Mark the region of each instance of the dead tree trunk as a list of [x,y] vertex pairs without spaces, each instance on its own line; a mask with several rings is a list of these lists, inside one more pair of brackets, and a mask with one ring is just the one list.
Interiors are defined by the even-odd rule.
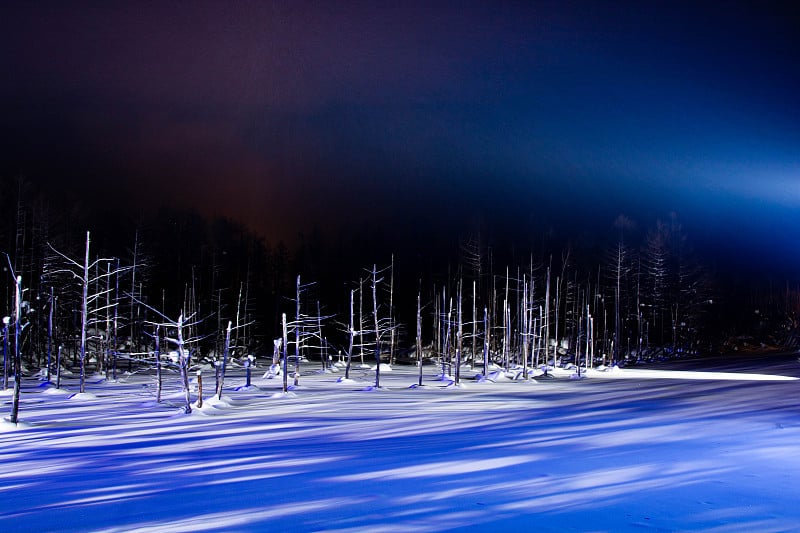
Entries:
[[522,351],[523,377],[526,381],[528,378],[529,354],[528,350],[530,333],[529,328],[528,292],[527,281],[523,279],[523,288],[521,312],[522,312],[520,328],[521,332]]
[[327,368],[327,363],[325,355],[324,345],[324,341],[322,333],[321,320],[321,308],[319,300],[317,300],[317,334],[321,349],[320,350],[321,367],[324,372]]
[[352,354],[353,350],[355,333],[354,328],[354,311],[353,307],[354,303],[354,291],[351,289],[350,296],[350,318],[348,331],[349,343],[347,353],[347,360],[345,372],[345,379],[349,379],[352,360]]
[[223,350],[223,356],[220,375],[218,384],[218,388],[217,392],[218,400],[222,400],[222,395],[223,387],[227,364],[230,348],[232,325],[230,320],[226,329],[226,335]]
[[490,330],[488,326],[488,311],[487,307],[484,307],[484,348],[483,346],[484,377],[488,377],[489,361],[489,348],[491,339],[490,338]]
[[54,289],[51,285],[50,290],[48,317],[48,329],[47,352],[47,363],[46,378],[47,382],[50,382],[51,376],[52,356],[53,334],[54,330],[53,325],[55,302]]
[[[112,373],[112,378],[115,382],[117,379],[117,367],[118,345],[119,304],[114,306],[113,330]],[[117,260],[117,265],[115,279],[115,294],[118,302],[119,300],[119,275],[120,271],[119,264],[119,260]]]
[[197,369],[197,382],[198,392],[197,407],[202,409],[203,405],[203,399],[202,376],[202,371]]
[[301,278],[298,274],[296,285],[296,311],[295,334],[295,360],[294,383],[295,388],[299,385],[299,372],[301,352],[301,302],[300,298],[301,286]]
[[[448,373],[450,362],[450,354],[449,350],[452,320],[452,297],[450,300],[449,308],[445,323],[446,330],[444,337],[444,343],[442,347],[441,361],[442,373],[441,379],[444,380],[446,376],[451,375]],[[445,298],[445,294],[443,292],[443,299]]]
[[364,356],[364,336],[365,328],[364,330],[363,309],[363,279],[359,279],[359,342],[360,360],[362,367],[365,363]]
[[[13,318],[14,324],[14,388],[12,400],[12,408],[10,418],[11,424],[17,424],[18,420],[19,404],[21,385],[21,352],[20,345],[22,328],[20,324],[21,312],[22,280],[22,276],[15,276],[15,285],[14,314]],[[12,274],[15,272],[12,268]]]
[[[133,259],[131,279],[130,308],[129,326],[130,330],[130,352],[134,353],[138,351],[138,344],[136,341],[137,337],[135,328],[136,324],[135,316],[137,307],[136,296],[136,275],[138,263],[139,234],[137,228],[135,235],[133,253]],[[133,357],[129,355],[128,362],[128,371],[132,371],[132,363]]]
[[61,358],[63,347],[62,345],[59,345],[57,353],[56,370],[56,388],[58,389],[60,388],[61,368]]
[[377,285],[378,281],[377,276],[377,268],[374,264],[372,274],[372,285],[373,307],[373,313],[375,332],[375,359],[376,363],[375,386],[376,388],[380,387],[380,365],[381,361],[380,338],[380,334],[377,299]]
[[177,343],[179,359],[179,364],[182,383],[183,383],[185,404],[184,409],[186,414],[192,413],[188,375],[188,368],[190,361],[190,355],[186,350],[183,333],[184,327],[184,317],[182,313],[179,317],[177,325]]
[[8,327],[10,323],[10,317],[4,317],[3,322],[3,390],[7,390],[8,388],[9,367],[8,360],[9,353],[8,352],[8,336],[9,334]]
[[283,381],[283,392],[288,393],[288,350],[287,346],[288,342],[286,314],[284,312],[282,315],[282,363],[283,367],[282,371]]
[[417,360],[418,364],[418,385],[422,387],[423,376],[423,372],[422,368],[423,364],[422,359],[421,331],[422,327],[421,308],[421,293],[418,291],[417,320],[416,349]]
[[80,393],[85,393],[85,371],[86,349],[86,341],[88,313],[88,303],[89,271],[90,234],[87,230],[86,236],[85,253],[83,268],[82,287],[81,314],[80,351]]
[[547,374],[547,370],[549,363],[550,332],[550,296],[551,274],[550,267],[548,266],[546,278],[545,297],[545,304],[543,317],[545,321],[544,328],[544,336],[545,360],[544,362],[545,366],[545,375]]
[[457,318],[458,324],[455,357],[455,372],[454,376],[455,384],[459,384],[460,378],[460,370],[463,345],[463,328],[462,305],[462,282],[459,280],[457,311]]
[[390,364],[395,364],[395,350],[396,330],[394,320],[393,295],[394,287],[394,257],[392,253],[391,262],[390,285],[389,314],[390,338],[390,356],[389,360]]
[[161,403],[162,383],[162,370],[160,348],[160,327],[156,325],[155,336],[155,350],[154,350],[156,369],[156,397],[157,403]]
[[477,332],[477,300],[476,283],[474,280],[473,283],[472,314],[472,347],[470,356],[471,358],[470,367],[473,368],[475,363],[476,354]]

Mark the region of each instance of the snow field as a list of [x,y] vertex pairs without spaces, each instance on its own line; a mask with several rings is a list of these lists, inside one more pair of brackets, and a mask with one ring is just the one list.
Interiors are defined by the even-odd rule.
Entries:
[[[228,376],[222,401],[213,396],[213,377],[202,407],[184,416],[176,376],[169,376],[162,404],[155,403],[153,377],[141,374],[87,384],[87,394],[76,396],[75,378],[64,379],[61,392],[26,379],[20,409],[21,427],[0,424],[0,531],[420,531],[624,531],[629,530],[788,531],[800,523],[795,483],[800,473],[800,413],[797,380],[766,381],[768,374],[729,375],[630,370],[587,373],[587,379],[571,381],[572,371],[553,371],[536,381],[470,379],[478,372],[462,370],[462,387],[451,387],[436,366],[424,366],[425,385],[416,389],[418,368],[396,366],[381,377],[383,388],[373,389],[373,370],[353,369],[350,382],[336,382],[342,375],[308,371],[295,389],[284,395],[280,378],[258,379],[245,391],[243,373]],[[11,398],[1,397],[6,412]]]

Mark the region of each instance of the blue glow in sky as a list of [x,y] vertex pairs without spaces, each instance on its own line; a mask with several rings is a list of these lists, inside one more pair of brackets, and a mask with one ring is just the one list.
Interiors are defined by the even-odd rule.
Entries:
[[288,239],[317,225],[345,233],[366,224],[383,229],[387,240],[417,239],[434,225],[449,239],[480,224],[491,232],[535,233],[556,226],[568,235],[588,224],[611,229],[616,214],[625,213],[647,225],[675,210],[701,246],[725,258],[759,255],[790,270],[800,267],[800,216],[800,80],[798,15],[776,3],[656,2],[609,5],[601,2],[457,3],[414,4],[285,2],[161,4],[19,3],[3,9],[4,72],[14,73],[0,89],[6,126],[1,170],[47,180],[68,178],[87,190],[113,179],[113,187],[135,204],[157,194],[163,201],[240,219],[272,240]]

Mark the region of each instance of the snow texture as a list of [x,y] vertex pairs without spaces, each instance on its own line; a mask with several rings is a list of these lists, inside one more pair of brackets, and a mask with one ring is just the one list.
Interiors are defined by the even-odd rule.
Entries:
[[[536,386],[492,372],[499,381],[472,386],[477,372],[462,372],[462,388],[437,380],[436,368],[425,374],[425,387],[410,387],[417,382],[417,367],[396,366],[382,379],[380,393],[366,393],[375,376],[370,370],[353,370],[351,382],[326,374],[302,375],[300,389],[283,394],[279,380],[267,380],[242,391],[243,372],[231,372],[221,401],[210,395],[191,415],[183,414],[177,375],[165,379],[164,403],[155,403],[153,377],[136,373],[124,383],[95,383],[80,398],[25,379],[18,426],[0,420],[0,531],[206,532],[239,531],[654,531],[697,530],[735,532],[795,530],[800,522],[797,481],[800,477],[798,394],[800,367],[795,358],[774,367],[751,365],[740,374],[628,369],[583,371],[584,380],[570,380],[575,370],[552,369]],[[77,391],[76,378],[62,379],[62,388]],[[7,413],[12,399],[5,394],[0,400]]]

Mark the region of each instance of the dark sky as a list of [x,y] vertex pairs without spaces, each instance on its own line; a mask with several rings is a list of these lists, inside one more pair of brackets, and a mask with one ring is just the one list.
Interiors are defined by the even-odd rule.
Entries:
[[316,226],[332,234],[366,228],[386,239],[405,242],[422,237],[445,241],[473,231],[520,236],[522,246],[549,228],[572,237],[588,229],[613,233],[612,220],[622,212],[646,225],[675,210],[697,246],[729,263],[763,257],[766,265],[800,271],[800,20],[797,14],[768,2],[433,2],[212,2],[141,2],[5,2],[0,18],[3,76],[0,92],[3,120],[1,172],[46,182],[59,181],[104,201],[115,195],[121,210],[137,203],[174,205],[239,219],[272,240],[288,240]]

